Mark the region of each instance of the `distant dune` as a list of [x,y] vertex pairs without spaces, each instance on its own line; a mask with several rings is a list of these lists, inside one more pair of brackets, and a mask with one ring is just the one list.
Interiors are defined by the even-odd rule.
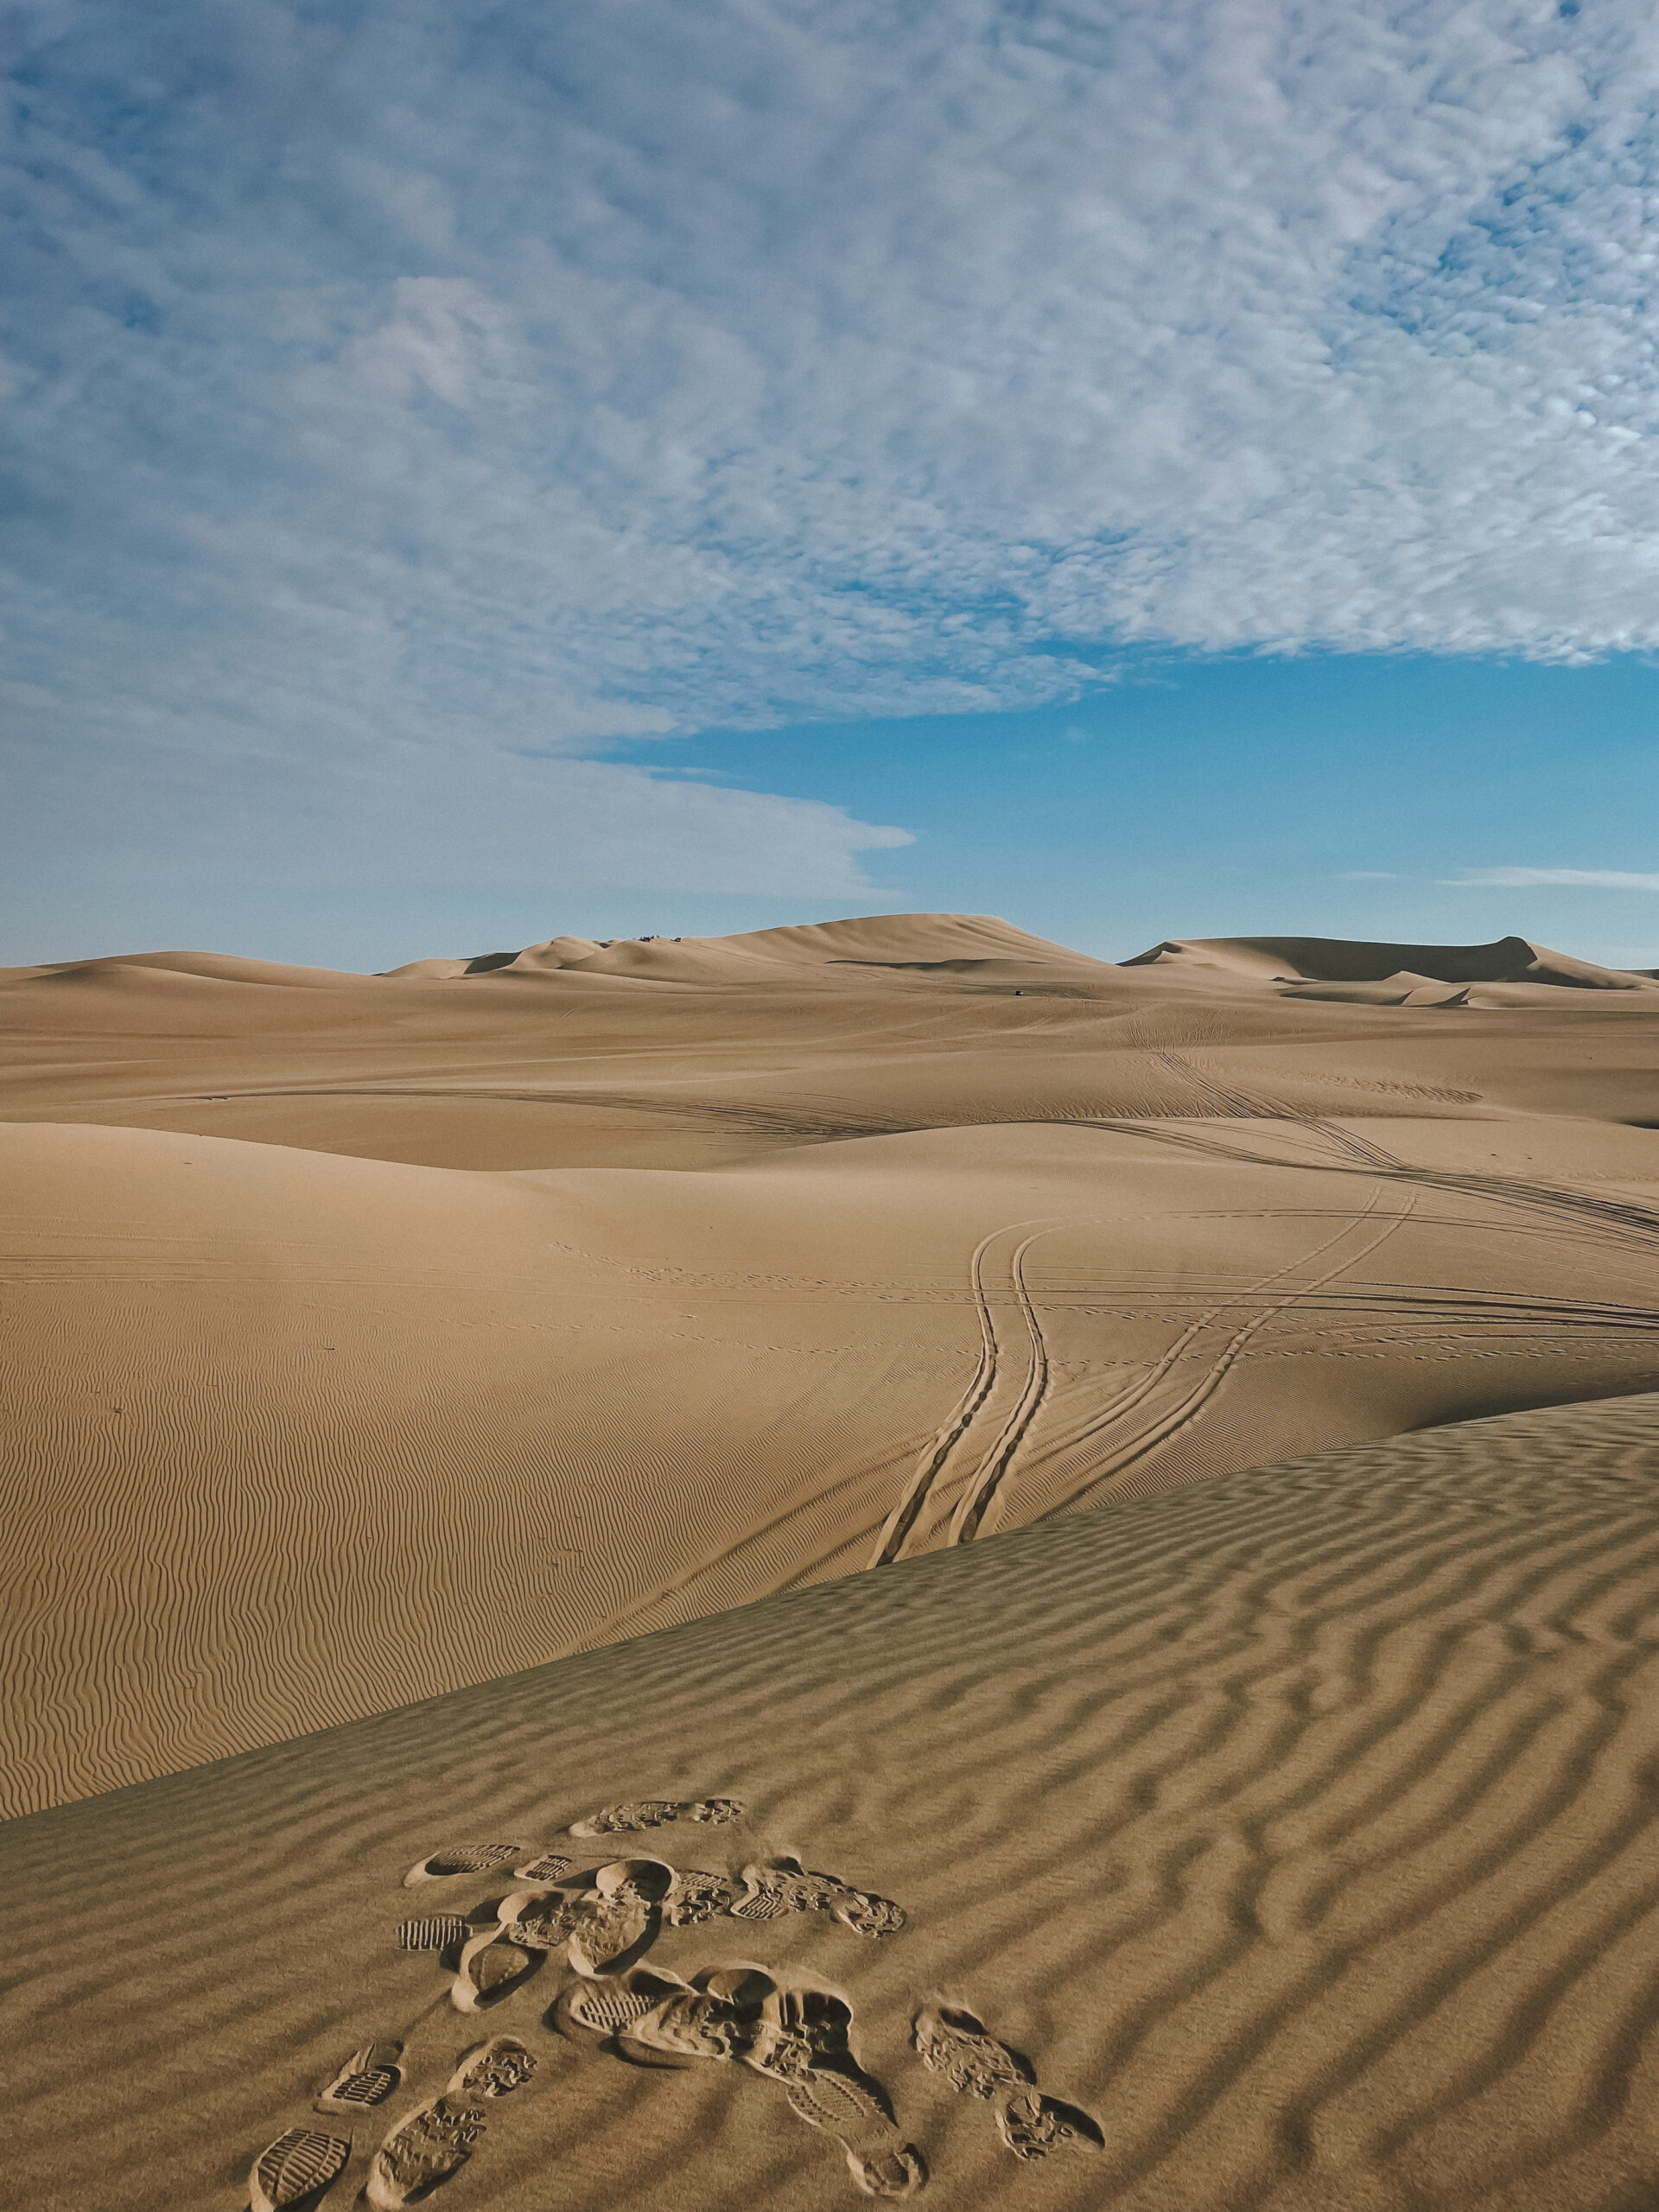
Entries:
[[[1520,938],[1508,937],[1489,944],[1465,946],[1401,944],[1299,938],[1167,940],[1125,963],[1132,968],[1154,964],[1167,969],[1207,969],[1249,982],[1289,986],[1301,996],[1338,997],[1334,986],[1393,995],[1356,999],[1356,1002],[1405,1002],[1443,985],[1477,987],[1473,997],[1452,1001],[1442,994],[1440,1003],[1543,1003],[1514,993],[1516,986],[1628,991],[1659,988],[1647,971],[1615,970],[1558,953]],[[1506,987],[1496,996],[1491,987]]]

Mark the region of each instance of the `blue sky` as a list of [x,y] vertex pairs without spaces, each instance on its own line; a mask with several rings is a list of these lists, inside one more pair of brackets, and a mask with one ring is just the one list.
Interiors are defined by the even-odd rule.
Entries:
[[1652,299],[1659,231],[1659,27],[1635,0],[1459,6],[1071,0],[590,0],[578,6],[25,0],[10,12],[10,256],[0,346],[7,423],[5,943],[14,961],[181,942],[353,966],[587,930],[714,929],[896,906],[986,908],[1105,953],[1167,934],[1274,930],[1473,938],[1515,928],[1598,957],[1659,964],[1659,855],[1649,838],[1659,639],[1659,391]]

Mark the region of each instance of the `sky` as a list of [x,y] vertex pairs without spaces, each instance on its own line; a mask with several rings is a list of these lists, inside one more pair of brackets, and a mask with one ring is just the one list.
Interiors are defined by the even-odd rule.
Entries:
[[1108,957],[1173,935],[1296,932],[1468,941],[1515,931],[1618,964],[1659,965],[1655,728],[1659,721],[1659,18],[1636,0],[1290,5],[1270,0],[16,0],[6,13],[8,233],[0,327],[5,492],[0,959],[19,963],[180,944],[352,968],[588,933],[695,932],[905,908],[988,910]]

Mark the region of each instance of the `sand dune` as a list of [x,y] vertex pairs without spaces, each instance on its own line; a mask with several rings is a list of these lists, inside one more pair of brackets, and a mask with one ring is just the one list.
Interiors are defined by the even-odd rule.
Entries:
[[[1144,2211],[1636,2212],[1659,2198],[1659,1839],[1652,1781],[1659,1757],[1659,1399],[1637,1397],[1434,1430],[1136,1499],[813,1589],[0,1828],[0,1869],[14,1906],[8,2177],[19,2201],[53,2212],[109,2202],[181,2212],[235,2204],[257,2152],[296,2127],[356,2139],[335,2202],[354,2202],[373,2152],[486,2035],[520,2042],[534,2067],[512,2095],[475,2107],[485,2130],[437,2204],[645,2212],[856,2204],[861,2198],[833,2126],[804,2120],[779,2079],[717,2057],[650,2071],[548,2024],[590,1990],[555,1948],[481,2020],[453,2009],[450,1965],[397,1940],[411,1913],[492,1926],[500,1872],[403,1883],[440,1847],[499,1839],[588,1868],[613,1853],[717,1872],[796,1857],[904,1909],[903,1929],[873,1940],[823,1909],[661,1927],[643,1962],[666,1977],[751,1961],[786,1989],[839,1993],[858,2068],[892,2102],[862,2145],[909,2144],[929,2175],[920,2202]],[[968,2012],[1103,2139],[1021,2161],[998,2122],[1019,2086],[963,2094],[915,2049]],[[740,1819],[578,1840],[569,1826],[619,1801],[738,1799]],[[351,2054],[383,2039],[403,2044],[396,2092],[343,2120],[312,2109]]]
[[1494,1409],[1659,1385],[1659,1214],[1650,1209],[1651,1133],[1576,1123],[1478,1122],[1232,1121],[978,1127],[825,1142],[699,1173],[585,1168],[494,1177],[148,1132],[16,1126],[0,1135],[15,1326],[4,1465],[18,1530],[0,1571],[7,1681],[8,1810],[138,1779],[779,1589],[1279,1454]]
[[8,2185],[39,2212],[425,2203],[512,2212],[809,2212],[877,2197],[1128,2212],[1648,2212],[1659,2198],[1659,1034],[1650,978],[1599,969],[1516,938],[1468,947],[1175,938],[1113,966],[982,917],[896,916],[710,940],[572,938],[359,977],[195,952],[117,957],[0,975],[7,1546],[0,1557],[0,1881],[15,1908],[8,1999]]
[[[4,1809],[12,1813],[170,1771],[795,1586],[1279,1457],[1512,1408],[1659,1386],[1659,1087],[1648,995],[1551,987],[1548,1009],[1287,1003],[1251,969],[1110,968],[978,918],[887,918],[661,950],[718,970],[715,982],[633,971],[649,942],[511,973],[355,979],[183,954],[35,971],[0,991],[14,1039],[0,1173],[6,1197],[6,1473],[17,1530],[0,1572],[6,1669]],[[1359,969],[1423,948],[1357,948]]]
[[1624,990],[1651,988],[1652,980],[1644,971],[1615,970],[1554,951],[1516,936],[1486,944],[1451,946],[1388,944],[1303,938],[1167,940],[1134,957],[1127,966],[1207,969],[1243,980],[1280,984],[1372,985],[1403,979],[1413,984],[1521,985]]

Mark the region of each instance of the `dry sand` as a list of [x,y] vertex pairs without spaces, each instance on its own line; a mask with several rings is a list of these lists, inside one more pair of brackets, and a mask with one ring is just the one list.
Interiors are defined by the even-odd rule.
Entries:
[[[1643,2212],[1659,2200],[1659,1401],[1643,1397],[1503,1417],[1184,1486],[819,1587],[0,1828],[0,1882],[14,1910],[7,2178],[19,2206],[232,2209],[257,2152],[291,2126],[356,2133],[356,2154],[329,2202],[353,2202],[373,2149],[485,2034],[515,2034],[538,2062],[525,2088],[492,2107],[470,2164],[433,2199],[448,2212],[718,2212],[862,2202],[835,2138],[799,2120],[779,2083],[730,2061],[650,2073],[558,2036],[545,2021],[572,1972],[553,1958],[481,2019],[452,2009],[447,1967],[397,1944],[407,1916],[492,1912],[511,1877],[401,1883],[426,1854],[465,1840],[564,1850],[580,1871],[626,1852],[719,1872],[788,1852],[904,1907],[902,1933],[861,1937],[823,1911],[662,1929],[645,1961],[678,1975],[747,1961],[849,2002],[854,2049],[931,2171],[922,2203],[1182,2212]],[[912,2023],[939,2004],[968,2009],[1033,2065],[1040,2089],[1093,2117],[1104,2144],[1022,2164],[1003,2145],[994,2110],[919,2063]],[[743,1821],[585,1842],[562,1831],[617,1799],[741,1798]],[[331,2122],[311,2105],[348,2054],[377,2038],[403,2041],[406,2080],[382,2107]]]
[[[291,2127],[357,2135],[327,2206],[358,2201],[373,2146],[487,2034],[519,2036],[536,2061],[436,2200],[451,2208],[812,2206],[861,2201],[842,2141],[890,2183],[908,2142],[939,2203],[1646,2212],[1659,2202],[1659,1713],[1651,1672],[1658,1576],[1659,1001],[1653,977],[1599,970],[1515,938],[1470,948],[1176,939],[1115,968],[980,917],[895,917],[721,940],[547,946],[363,978],[188,953],[85,963],[0,977],[9,1541],[3,1577],[5,1894],[13,1900],[10,2175],[30,2206],[238,2207],[261,2146]],[[483,1907],[501,1878],[398,1885],[417,1857],[464,1841],[533,1845],[610,1801],[741,1797],[741,1821],[572,1842],[576,1877],[613,1854],[730,1872],[788,1852],[906,1907],[902,1933],[861,1936],[827,1909],[661,1928],[647,1968],[766,1967],[730,2059],[647,2072],[545,2025],[558,1990],[587,1987],[556,1952],[484,2018],[455,2012],[437,1958],[397,1949],[399,1920]],[[404,2041],[397,2091],[353,2119],[310,2108],[353,2050]],[[951,2091],[963,2007],[984,2022],[987,2099]],[[1103,2138],[1020,2160],[1003,2139],[1059,2125]],[[786,2023],[811,2018],[822,2048],[791,2092]]]

